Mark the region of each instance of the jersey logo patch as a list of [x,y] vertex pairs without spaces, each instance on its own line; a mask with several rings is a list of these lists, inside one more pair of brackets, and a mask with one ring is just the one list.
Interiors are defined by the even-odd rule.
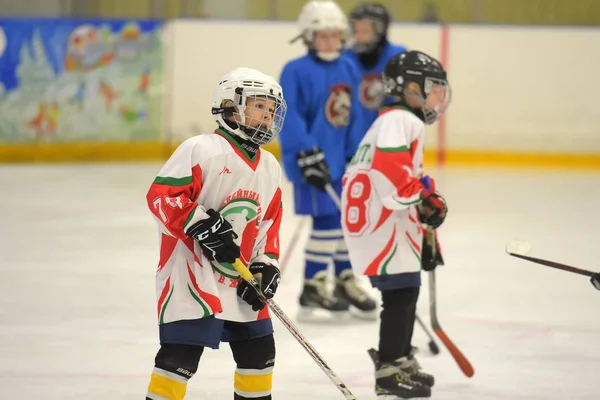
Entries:
[[330,94],[325,106],[325,113],[327,119],[332,126],[337,128],[348,126],[350,121],[350,112],[352,99],[351,98],[351,89],[349,85],[345,84],[340,84],[330,88]]
[[228,168],[228,167],[225,166],[221,172],[220,171],[219,175],[230,174],[231,174],[231,172]]
[[380,108],[384,101],[385,95],[384,85],[379,74],[364,74],[359,90],[360,101],[368,110],[376,110]]

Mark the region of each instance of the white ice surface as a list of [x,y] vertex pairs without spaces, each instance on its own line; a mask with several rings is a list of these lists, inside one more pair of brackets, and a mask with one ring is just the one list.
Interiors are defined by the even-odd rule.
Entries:
[[[145,193],[160,165],[0,166],[0,400],[143,399],[157,346],[154,277],[158,254],[156,228],[145,204]],[[600,399],[600,295],[585,278],[513,258],[505,253],[505,244],[515,237],[530,241],[534,245],[533,255],[599,271],[598,246],[600,174],[509,172],[476,169],[435,171],[438,189],[446,195],[450,210],[446,224],[439,230],[447,266],[438,270],[438,310],[442,327],[471,361],[477,371],[471,380],[463,376],[445,349],[436,358],[428,353],[427,340],[417,325],[413,342],[421,348],[420,363],[438,379],[432,397],[439,400],[554,399]],[[373,369],[365,349],[377,344],[377,323],[353,320],[343,325],[299,325],[305,334],[359,399],[373,399]],[[344,399],[288,332],[276,322],[277,358],[273,393],[275,399]],[[232,399],[233,362],[227,345],[216,351],[206,351],[197,374],[189,384],[187,399]],[[306,225],[301,239],[297,242],[276,299],[291,317],[296,314],[302,274],[302,249],[310,225]],[[281,234],[282,252],[290,251],[289,241],[299,221],[293,214],[288,185],[284,188],[286,212]],[[423,286],[419,314],[428,322],[427,286]]]

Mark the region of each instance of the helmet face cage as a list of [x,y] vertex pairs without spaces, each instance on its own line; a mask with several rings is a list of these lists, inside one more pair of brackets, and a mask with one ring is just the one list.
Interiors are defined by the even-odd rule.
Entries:
[[429,77],[425,77],[421,89],[424,94],[419,94],[412,92],[410,92],[405,89],[403,93],[406,98],[410,98],[420,103],[426,124],[432,124],[438,120],[446,111],[451,101],[452,95],[452,91],[449,82],[444,79]]
[[240,127],[240,129],[247,139],[258,145],[264,145],[269,143],[274,140],[282,129],[287,109],[287,105],[284,99],[280,96],[273,94],[273,91],[252,90],[244,89],[241,94],[236,93],[235,97],[233,100],[237,110],[233,114]]

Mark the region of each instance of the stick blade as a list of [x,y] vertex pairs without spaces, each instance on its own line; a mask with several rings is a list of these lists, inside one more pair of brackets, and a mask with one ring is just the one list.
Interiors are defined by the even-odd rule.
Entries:
[[514,239],[507,243],[506,248],[506,252],[511,255],[519,255],[523,256],[527,255],[530,251],[532,247],[530,243],[526,241],[518,240]]

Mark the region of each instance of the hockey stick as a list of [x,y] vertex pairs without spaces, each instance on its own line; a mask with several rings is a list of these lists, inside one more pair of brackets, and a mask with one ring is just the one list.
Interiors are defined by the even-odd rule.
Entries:
[[578,268],[564,264],[538,258],[527,256],[532,247],[528,242],[516,240],[511,240],[506,246],[506,252],[511,256],[535,263],[581,275],[591,277],[591,283],[596,289],[600,290],[600,273],[596,273],[591,271]]
[[[474,369],[469,361],[449,338],[441,327],[437,315],[436,292],[436,281],[435,270],[429,271],[429,290],[430,312],[431,324],[434,331],[448,350],[464,374],[468,377],[472,377],[474,374]],[[437,247],[436,246],[436,240],[434,230],[429,226],[426,231],[428,243],[431,247],[434,258],[435,256]]]
[[426,326],[418,315],[416,315],[416,320],[417,322],[423,330],[428,337],[430,341],[429,340],[428,346],[431,352],[435,355],[439,354],[440,350],[435,341],[432,334]]
[[277,304],[273,299],[267,299],[260,289],[260,285],[256,278],[255,278],[246,267],[238,258],[233,265],[236,270],[241,276],[246,281],[255,289],[263,302],[265,302],[286,328],[296,339],[309,354],[311,357],[335,385],[340,390],[347,400],[356,400],[356,398],[347,387],[328,365],[323,359],[317,351],[304,336]]
[[341,211],[341,201],[335,190],[331,185],[332,184],[328,184],[324,187],[327,193],[340,211]]

